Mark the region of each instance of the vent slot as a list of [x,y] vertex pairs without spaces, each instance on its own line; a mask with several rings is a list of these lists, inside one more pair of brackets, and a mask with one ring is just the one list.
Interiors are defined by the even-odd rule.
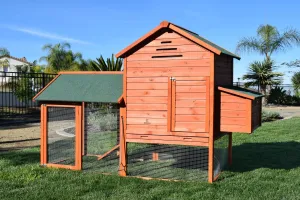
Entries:
[[172,41],[161,41],[161,44],[172,43]]
[[182,55],[165,55],[163,56],[152,56],[152,58],[167,58],[178,57],[182,57]]
[[158,51],[164,51],[173,50],[177,50],[177,48],[159,48],[155,50]]

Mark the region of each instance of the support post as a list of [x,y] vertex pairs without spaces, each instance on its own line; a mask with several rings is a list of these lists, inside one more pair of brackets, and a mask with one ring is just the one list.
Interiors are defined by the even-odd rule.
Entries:
[[126,176],[127,166],[127,159],[126,161],[127,153],[126,136],[124,121],[125,121],[124,118],[126,118],[125,114],[126,112],[125,107],[120,107],[120,151],[119,168],[119,175],[122,176]]
[[76,122],[75,129],[75,147],[76,151],[75,162],[75,170],[81,170],[82,168],[82,106],[80,105],[75,107],[75,114],[76,112],[75,121]]
[[206,91],[210,93],[209,98],[209,113],[206,114],[209,114],[209,145],[208,172],[208,182],[211,183],[214,181],[214,110],[215,94],[215,90],[214,71],[215,66],[214,63],[214,53],[210,53],[210,81],[209,86],[210,84],[209,91]]

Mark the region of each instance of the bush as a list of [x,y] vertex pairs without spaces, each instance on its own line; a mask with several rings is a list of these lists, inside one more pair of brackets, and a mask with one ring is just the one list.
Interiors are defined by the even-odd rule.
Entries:
[[118,125],[118,121],[117,117],[118,117],[117,113],[109,112],[105,112],[102,110],[98,110],[100,111],[89,113],[88,118],[88,120],[89,124],[90,124],[98,130],[101,131],[112,131],[117,130]]
[[274,121],[280,119],[284,118],[281,116],[280,115],[278,112],[264,111],[263,109],[262,114],[262,122],[267,122]]
[[284,105],[293,105],[295,106],[300,105],[300,97],[296,96],[292,96],[285,93],[287,92],[281,87],[276,86],[270,90],[270,94],[268,98],[268,102],[269,104]]

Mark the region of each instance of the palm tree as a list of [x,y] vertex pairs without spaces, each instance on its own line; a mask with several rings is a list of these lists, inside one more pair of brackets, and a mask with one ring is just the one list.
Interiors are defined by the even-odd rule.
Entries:
[[296,96],[299,96],[300,84],[300,72],[296,72],[292,77],[292,79],[291,79],[294,89],[296,92]]
[[8,51],[9,50],[3,47],[0,47],[0,56],[9,55],[10,55],[10,52]]
[[44,45],[42,49],[48,51],[48,55],[40,58],[40,61],[45,61],[48,63],[48,67],[49,67],[55,72],[57,72],[63,70],[68,70],[79,61],[82,57],[81,53],[74,53],[70,50],[69,50],[71,47],[69,43],[59,43],[54,45],[48,44]]
[[[262,62],[256,61],[250,64],[248,71],[248,73],[243,76],[241,79],[246,80],[245,85],[246,89],[247,88],[251,86],[258,86],[258,90],[264,95],[266,96],[267,92],[267,86],[276,85],[280,84],[282,82],[282,78],[283,74],[278,72],[273,72],[273,63],[275,63],[271,60],[266,59]],[[265,100],[266,100],[264,97],[264,103],[266,103]]]
[[122,64],[123,62],[121,58],[117,58],[116,60],[113,53],[111,58],[107,58],[106,62],[101,54],[99,58],[96,58],[96,61],[92,61],[91,63],[91,67],[96,71],[121,71],[122,69]]
[[236,50],[237,53],[244,52],[251,52],[253,51],[265,56],[265,59],[270,60],[271,60],[271,57],[272,53],[273,53],[286,50],[294,45],[300,45],[300,32],[295,29],[288,29],[282,33],[280,33],[276,27],[266,24],[268,25],[260,25],[257,30],[257,36],[255,37],[246,37],[240,40],[237,45]]

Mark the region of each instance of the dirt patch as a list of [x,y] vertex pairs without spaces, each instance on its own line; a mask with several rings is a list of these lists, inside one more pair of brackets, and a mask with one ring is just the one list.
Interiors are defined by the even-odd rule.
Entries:
[[296,117],[300,117],[300,106],[273,106],[271,107],[264,107],[263,110],[277,112],[279,112],[281,116],[283,116],[285,118]]
[[36,124],[31,124],[24,126],[14,126],[0,127],[0,151],[6,151],[15,149],[19,149],[38,146],[40,145],[40,124],[38,123]]

